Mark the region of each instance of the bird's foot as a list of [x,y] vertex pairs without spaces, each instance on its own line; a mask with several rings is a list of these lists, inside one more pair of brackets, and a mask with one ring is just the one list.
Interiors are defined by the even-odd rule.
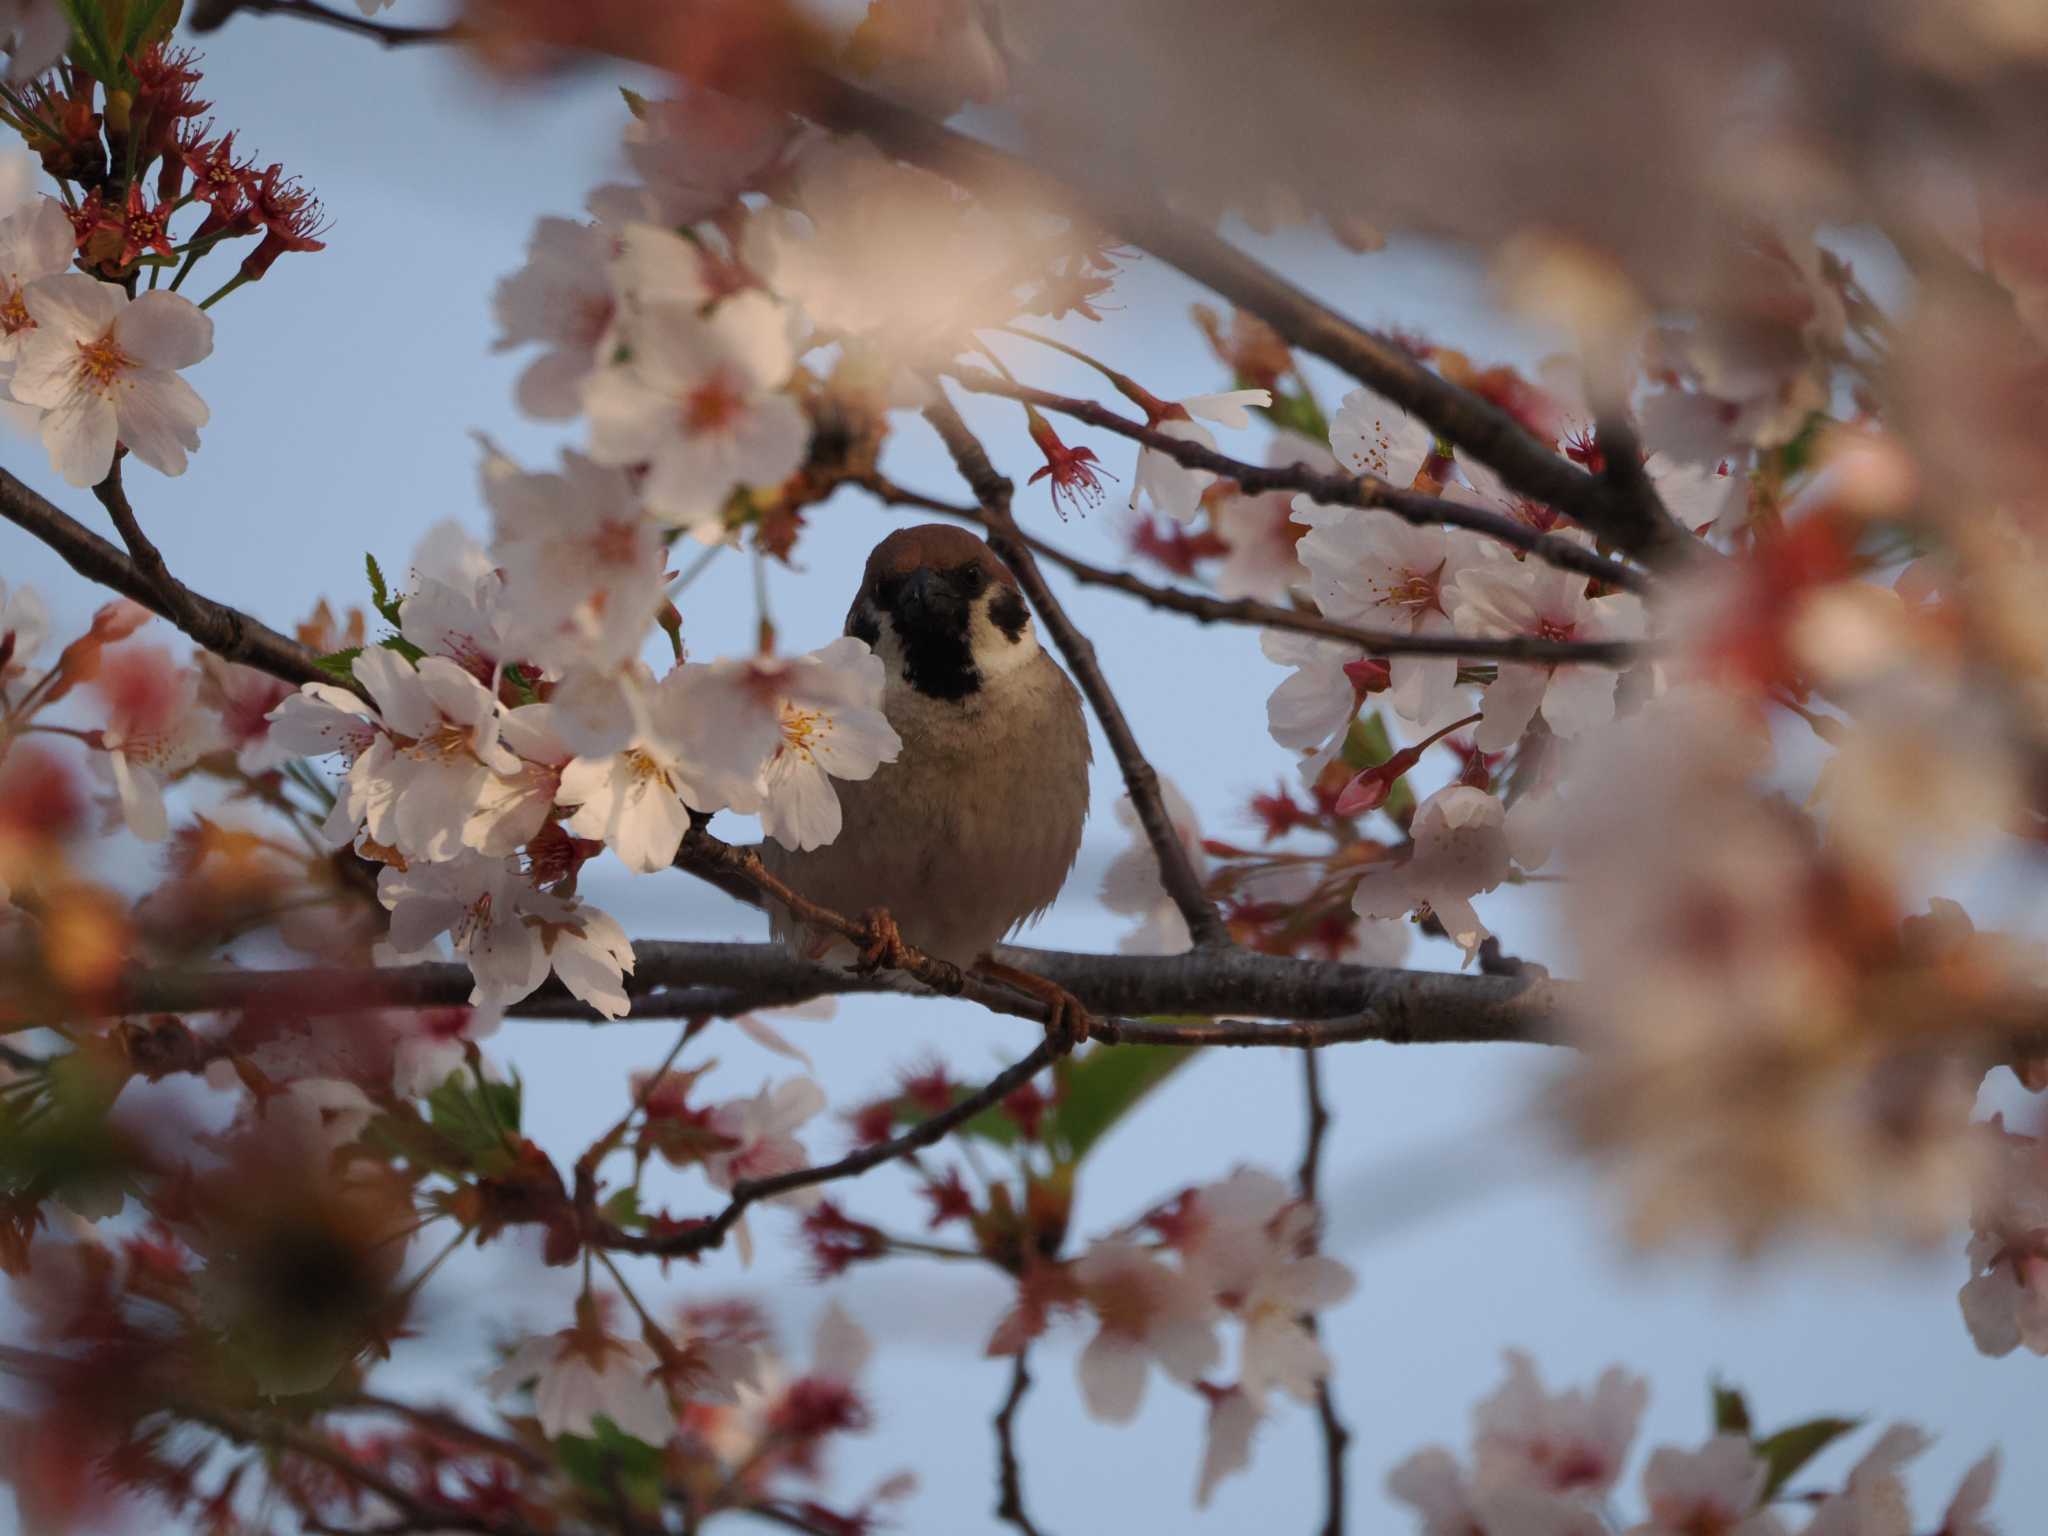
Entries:
[[975,966],[975,973],[1025,993],[1044,1003],[1049,1010],[1044,1023],[1048,1039],[1061,1054],[1066,1053],[1090,1039],[1095,1022],[1083,1004],[1072,992],[1045,978],[1002,963],[985,956]]
[[864,975],[885,969],[903,969],[908,952],[896,921],[885,907],[876,907],[867,910],[861,919],[868,938],[853,969]]

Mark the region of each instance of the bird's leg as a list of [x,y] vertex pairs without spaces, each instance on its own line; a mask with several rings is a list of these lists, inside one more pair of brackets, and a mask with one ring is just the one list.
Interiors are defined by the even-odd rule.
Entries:
[[973,967],[976,974],[1019,990],[1045,1003],[1050,1010],[1045,1025],[1048,1036],[1061,1051],[1070,1051],[1090,1038],[1094,1022],[1084,1005],[1072,992],[1047,979],[998,961],[991,956],[983,956]]

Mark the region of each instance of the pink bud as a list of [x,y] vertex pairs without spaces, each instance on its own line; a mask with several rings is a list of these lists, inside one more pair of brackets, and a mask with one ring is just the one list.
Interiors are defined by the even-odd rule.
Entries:
[[1382,692],[1390,686],[1390,664],[1383,660],[1363,658],[1345,664],[1343,670],[1354,686],[1361,695]]
[[1342,816],[1352,816],[1378,809],[1388,799],[1393,783],[1384,775],[1383,767],[1365,770],[1352,779],[1339,794],[1334,805],[1335,812]]

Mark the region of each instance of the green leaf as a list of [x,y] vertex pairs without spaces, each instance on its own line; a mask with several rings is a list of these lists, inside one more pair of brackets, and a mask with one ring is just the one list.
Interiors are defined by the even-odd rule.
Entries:
[[1056,1068],[1059,1096],[1050,1120],[1049,1137],[1075,1163],[1156,1087],[1194,1055],[1197,1047],[1123,1045],[1096,1048],[1079,1057],[1069,1057]]
[[429,1118],[433,1128],[470,1160],[471,1165],[487,1175],[506,1171],[512,1164],[511,1142],[520,1129],[521,1089],[518,1080],[508,1083],[478,1082],[473,1072],[454,1073],[428,1096]]
[[410,662],[416,665],[426,654],[423,649],[399,635],[394,634],[383,639],[378,642],[381,647],[395,652]]
[[623,1228],[633,1228],[644,1224],[645,1219],[640,1210],[637,1190],[629,1187],[620,1189],[600,1205],[600,1212],[610,1223]]
[[1740,1390],[1716,1381],[1711,1386],[1714,1429],[1717,1434],[1738,1434],[1748,1438],[1752,1431],[1752,1423],[1744,1395]]
[[1805,1465],[1835,1440],[1861,1426],[1861,1420],[1823,1417],[1784,1429],[1757,1443],[1756,1450],[1769,1469],[1763,1497],[1768,1500]]
[[362,646],[355,646],[315,658],[315,665],[345,686],[354,686],[353,663],[363,650]]
[[[1273,405],[1268,409],[1268,416],[1273,425],[1290,430],[1319,443],[1327,443],[1330,427],[1321,408],[1307,390],[1296,392],[1276,392]],[[1240,387],[1246,387],[1240,379]]]
[[564,1436],[555,1441],[555,1451],[570,1478],[609,1508],[621,1492],[636,1509],[650,1513],[659,1509],[663,1499],[663,1450],[624,1433],[602,1415],[595,1420],[596,1437]]
[[117,69],[109,51],[109,28],[104,5],[97,0],[60,0],[61,8],[71,24],[72,41],[67,50],[73,60],[86,69],[95,79],[121,86],[125,84],[124,72]]
[[372,593],[373,605],[382,616],[396,628],[401,622],[399,604],[390,594],[380,567],[373,554],[366,552],[365,557],[366,570]]

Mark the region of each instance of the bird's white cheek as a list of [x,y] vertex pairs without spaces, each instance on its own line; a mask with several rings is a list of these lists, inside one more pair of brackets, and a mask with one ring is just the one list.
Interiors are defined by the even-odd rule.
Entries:
[[969,635],[970,652],[984,685],[1030,664],[1040,651],[1034,624],[1028,618],[1018,637],[1014,640],[991,621],[985,612],[977,611],[972,618]]

